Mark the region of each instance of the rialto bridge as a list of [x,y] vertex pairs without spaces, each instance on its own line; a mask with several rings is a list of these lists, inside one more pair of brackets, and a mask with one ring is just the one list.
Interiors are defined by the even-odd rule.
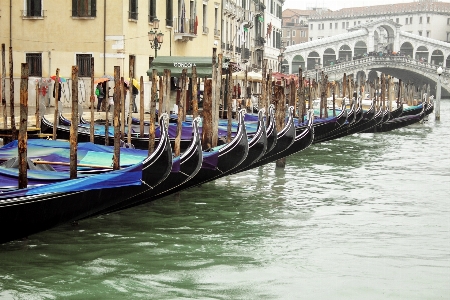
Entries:
[[285,73],[297,73],[300,66],[303,70],[303,76],[314,78],[323,71],[327,74],[330,80],[340,80],[344,73],[351,75],[357,80],[373,79],[381,72],[401,79],[405,82],[410,82],[416,85],[429,84],[435,86],[438,79],[437,69],[440,65],[444,70],[441,76],[442,88],[450,94],[450,44],[399,30],[402,25],[386,19],[362,24],[349,29],[348,33],[333,36],[287,47],[282,65]]

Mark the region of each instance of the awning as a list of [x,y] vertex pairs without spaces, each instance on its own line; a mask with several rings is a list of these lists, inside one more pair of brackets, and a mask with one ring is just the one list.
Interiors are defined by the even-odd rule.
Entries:
[[[196,65],[197,74],[197,78],[212,77],[212,57],[192,57],[170,56],[158,56],[153,60],[149,70],[147,72],[147,76],[152,76],[153,69],[157,69],[158,75],[163,75],[165,69],[170,69],[172,77],[177,77],[181,76],[182,71],[185,67],[187,70],[187,76],[191,78],[192,72],[192,67]],[[226,68],[228,64],[223,63],[223,67]]]

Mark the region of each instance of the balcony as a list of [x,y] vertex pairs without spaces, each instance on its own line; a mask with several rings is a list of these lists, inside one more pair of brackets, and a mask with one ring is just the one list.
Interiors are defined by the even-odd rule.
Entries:
[[205,26],[203,26],[202,29],[202,33],[204,34],[208,34],[209,32],[209,28]]
[[220,30],[218,29],[214,29],[214,36],[216,37],[220,37]]
[[174,40],[177,41],[186,42],[194,40],[192,39],[197,37],[197,29],[198,25],[195,23],[195,19],[181,18],[175,18],[174,21]]

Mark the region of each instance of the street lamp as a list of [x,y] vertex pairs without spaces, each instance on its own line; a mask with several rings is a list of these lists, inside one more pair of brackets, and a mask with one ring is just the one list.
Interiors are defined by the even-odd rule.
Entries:
[[[439,66],[436,71],[437,71],[438,77],[437,85],[436,98],[435,116],[435,120],[440,120],[440,107],[441,89],[441,76],[443,72],[443,70],[441,66]],[[425,103],[422,104],[425,105]]]
[[155,59],[157,56],[157,49],[158,51],[161,47],[162,42],[163,44],[163,38],[164,34],[160,31],[159,33],[155,32],[159,29],[159,19],[155,18],[153,21],[153,29],[151,29],[148,33],[148,38],[152,49],[155,49]]

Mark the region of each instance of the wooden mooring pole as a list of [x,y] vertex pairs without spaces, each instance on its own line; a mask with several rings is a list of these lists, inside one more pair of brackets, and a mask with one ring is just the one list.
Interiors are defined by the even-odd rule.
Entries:
[[186,81],[187,77],[186,75],[187,71],[185,68],[182,70],[181,79],[181,95],[178,107],[177,129],[177,132],[174,145],[174,154],[175,156],[179,156],[181,152],[181,149],[180,144],[181,144],[182,126],[185,112],[184,108],[186,101],[186,94],[187,86]]
[[127,143],[131,145],[131,129],[132,121],[133,105],[134,99],[133,90],[134,70],[134,60],[135,62],[134,56],[130,56],[129,63],[129,78],[128,95],[129,103],[128,108],[127,123],[128,127],[127,132]]
[[3,128],[6,129],[7,127],[7,109],[5,92],[6,86],[6,75],[5,48],[5,44],[3,43],[1,47],[2,67],[1,90],[1,104],[2,108],[3,124]]
[[119,123],[120,111],[121,107],[120,103],[123,98],[123,83],[120,77],[120,66],[114,66],[114,92],[113,96],[114,106],[113,118],[114,134],[114,145],[113,168],[114,170],[118,170],[120,167],[120,145],[121,133]]
[[152,74],[152,89],[151,96],[150,109],[150,113],[149,138],[148,155],[150,155],[154,152],[155,146],[155,139],[156,131],[155,133],[156,112],[157,90],[157,86],[158,82],[157,77],[158,77],[156,69],[153,69]]
[[52,139],[55,140],[57,139],[57,130],[59,122],[59,112],[58,108],[59,96],[58,98],[60,86],[59,83],[59,73],[60,69],[58,67],[56,70],[55,84],[54,89],[55,92],[54,97],[55,101],[54,108],[55,106],[54,115],[53,126]]
[[198,115],[198,79],[197,75],[196,66],[192,66],[192,109],[193,119],[195,119]]
[[[90,93],[91,91],[90,100],[90,142],[94,144],[94,109],[95,101],[94,82],[94,57],[91,57],[90,65],[91,73],[91,86]],[[106,142],[106,138],[105,143],[107,146]],[[107,93],[106,91],[105,94]]]
[[28,86],[29,68],[27,63],[22,63],[21,66],[20,98],[20,120],[18,142],[19,173],[18,184],[18,189],[26,188],[28,183],[27,174],[27,133],[28,111]]
[[39,86],[39,81],[36,82],[35,91],[35,116],[36,128],[39,129],[40,129],[40,125],[41,117],[40,119],[39,100],[39,90],[40,84]]
[[78,66],[74,65],[76,66],[72,66],[72,111],[70,133],[70,178],[73,179],[77,178],[77,151],[78,143],[77,145],[78,137]]
[[[277,132],[279,132],[283,129],[285,121],[285,117],[286,113],[285,106],[286,101],[285,97],[284,86],[276,85],[274,87],[274,97],[273,101],[276,107],[276,117],[275,115]],[[276,167],[279,168],[285,168],[286,162],[286,157],[276,160]]]
[[11,125],[12,137],[11,135],[12,140],[16,140],[17,138],[17,131],[15,122],[14,107],[14,89],[13,68],[13,54],[12,47],[9,47],[9,65],[10,85],[10,117]]
[[140,106],[139,110],[140,124],[140,137],[143,138],[144,136],[144,85],[143,76],[140,76],[140,89],[139,93],[140,97]]
[[212,82],[210,79],[206,79],[204,84],[204,88],[203,111],[202,134],[202,149],[204,150],[208,149],[212,147],[212,105],[211,100],[212,86]]

